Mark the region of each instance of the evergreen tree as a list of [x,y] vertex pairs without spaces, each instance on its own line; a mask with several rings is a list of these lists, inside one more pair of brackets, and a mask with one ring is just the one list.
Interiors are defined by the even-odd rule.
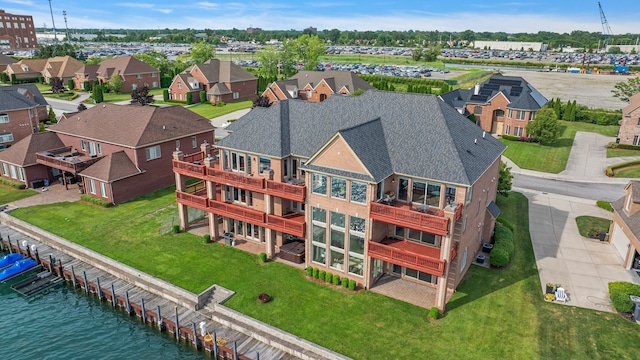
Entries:
[[97,79],[96,81],[94,81],[92,97],[93,97],[95,103],[99,103],[103,102],[104,98],[103,97],[102,86],[98,83]]
[[56,116],[54,112],[52,107],[50,107],[49,110],[47,120],[48,121],[51,123],[55,123],[56,121]]

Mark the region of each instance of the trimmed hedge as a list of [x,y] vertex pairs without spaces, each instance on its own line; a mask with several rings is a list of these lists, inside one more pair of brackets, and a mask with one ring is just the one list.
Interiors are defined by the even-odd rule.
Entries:
[[633,161],[629,161],[616,164],[607,167],[606,171],[606,175],[613,178],[615,170],[636,165],[640,165],[640,160],[631,160]]
[[510,259],[513,254],[515,249],[512,230],[501,224],[496,224],[494,232],[494,238],[495,242],[490,254],[490,264],[497,267],[504,267],[509,263]]
[[329,283],[332,283],[333,281],[333,275],[330,273],[326,273],[325,277],[325,281]]
[[635,284],[627,282],[617,281],[619,282],[610,282],[608,285],[609,292],[613,307],[618,311],[622,313],[628,313],[632,312],[634,304],[629,297],[629,295],[640,296],[640,285]]
[[[106,200],[96,198],[87,194],[83,194],[82,196],[81,194],[81,199],[84,201],[92,203],[99,206],[105,207],[109,207],[113,206],[113,203]],[[179,231],[179,227],[178,225],[174,225],[174,227],[177,226]]]
[[167,102],[169,99],[169,93],[168,89],[164,89],[163,92],[163,101]]
[[333,276],[333,284],[335,285],[339,285],[341,283],[341,279],[339,275],[337,275],[337,274]]
[[349,284],[349,279],[345,277],[344,278],[343,277],[341,281],[342,283],[342,287],[344,288],[348,288]]
[[321,270],[319,273],[319,279],[323,281],[325,281],[326,273],[326,271],[325,270]]
[[502,247],[500,247],[494,246],[491,251],[490,254],[490,261],[491,265],[498,267],[502,267],[506,266],[509,262],[509,255],[507,251]]
[[631,144],[614,143],[610,143],[608,146],[608,148],[615,149],[617,148],[618,149],[633,150],[640,151],[640,146],[631,145]]
[[211,238],[210,234],[204,234],[203,237],[203,242],[205,243],[209,243],[211,242]]
[[502,139],[510,141],[519,141],[519,137],[515,136],[505,135],[501,135]]
[[317,279],[318,277],[319,279],[319,269],[317,268],[313,268],[313,277]]
[[357,284],[355,280],[349,280],[348,288],[353,291],[355,291],[356,287]]
[[306,268],[306,270],[307,276],[312,277],[313,275],[313,267],[310,266]]
[[513,225],[508,222],[508,221],[503,218],[499,217],[496,221],[496,223],[498,223],[507,228],[513,232],[514,230],[514,229]]
[[432,307],[429,312],[429,316],[434,319],[438,319],[439,315],[439,309],[436,307]]
[[25,189],[26,187],[27,186],[23,183],[19,183],[21,182],[14,181],[4,178],[0,178],[0,183],[10,186],[17,189]]
[[264,263],[268,262],[267,261],[267,254],[263,252],[262,251],[259,255],[260,260]]
[[172,232],[175,234],[180,233],[180,226],[178,225],[173,225],[172,228]]

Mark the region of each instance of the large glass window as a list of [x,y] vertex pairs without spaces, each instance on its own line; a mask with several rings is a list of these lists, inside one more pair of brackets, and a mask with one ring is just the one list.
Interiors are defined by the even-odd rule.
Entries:
[[8,165],[5,163],[1,163],[2,173],[4,176],[8,176]]
[[344,253],[340,251],[335,251],[333,248],[331,251],[331,261],[330,266],[339,270],[343,270],[344,258]]
[[318,194],[326,195],[327,187],[327,178],[325,175],[317,174],[312,174],[312,192]]
[[357,275],[362,276],[363,272],[363,258],[358,257],[356,256],[352,256],[350,253],[349,258],[349,266],[348,268],[350,273]]
[[271,168],[271,158],[259,157],[259,172],[261,173],[266,170],[270,170]]
[[346,180],[342,178],[332,177],[331,180],[331,197],[341,199],[346,199]]
[[331,225],[332,227],[336,227],[344,229],[345,227],[345,215],[340,213],[334,212],[329,213],[331,217],[330,222],[331,220]]
[[326,242],[326,230],[323,226],[313,225],[313,241],[318,243],[325,244]]
[[436,245],[436,235],[433,234],[412,229],[409,229],[408,234],[408,239],[415,241],[424,243],[432,245]]
[[8,114],[0,114],[0,123],[7,123],[9,122],[9,118]]
[[356,253],[357,254],[361,254],[361,256],[364,252],[364,236],[363,236],[359,234],[350,233],[349,244],[349,250],[350,254]]
[[437,277],[431,275],[423,272],[408,268],[405,268],[405,276],[413,278],[422,281],[433,284],[436,284]]
[[441,190],[441,184],[437,183],[428,183],[427,190],[427,203],[425,204],[432,206],[439,207],[440,202]]
[[420,204],[425,204],[426,188],[426,183],[422,181],[413,180],[412,185],[412,202]]
[[107,193],[106,184],[104,182],[100,182],[100,186],[101,196],[105,198],[107,198]]
[[245,172],[245,154],[241,153],[231,152],[231,167],[232,171]]
[[456,191],[456,187],[448,185],[445,188],[445,194],[446,198],[445,199],[447,204],[452,204],[454,201],[455,203]]
[[404,178],[399,178],[398,193],[398,200],[404,201],[408,201],[407,195],[408,197],[408,179]]
[[344,243],[345,233],[343,230],[339,230],[331,228],[331,244],[332,248],[336,247],[334,248],[344,249]]
[[366,193],[367,187],[366,183],[359,182],[355,181],[351,181],[350,196],[350,201],[363,204],[366,203]]
[[312,246],[312,261],[318,263],[325,264],[325,254],[326,250],[324,246],[321,246],[314,244]]
[[326,223],[326,210],[320,208],[314,207],[312,209],[312,218],[314,222]]
[[365,223],[366,225],[365,219],[353,216],[350,216],[350,222],[349,227],[350,231],[354,231],[360,233],[364,233],[365,231]]

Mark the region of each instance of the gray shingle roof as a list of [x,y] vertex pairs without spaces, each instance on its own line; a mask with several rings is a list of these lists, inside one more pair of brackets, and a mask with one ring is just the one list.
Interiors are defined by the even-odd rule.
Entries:
[[521,77],[509,76],[505,76],[498,74],[493,76],[480,85],[478,94],[474,94],[474,90],[454,90],[448,93],[441,95],[441,98],[450,105],[461,109],[460,100],[465,104],[469,103],[480,104],[485,104],[497,94],[502,93],[509,101],[507,108],[523,110],[530,110],[534,111],[538,110],[549,101],[542,95],[531,85]]
[[[19,85],[5,86],[0,87],[0,111],[9,111],[19,109],[31,108],[39,105],[48,106],[47,102],[38,89],[35,84],[23,84]],[[24,90],[29,91],[33,96],[33,100],[25,94]]]
[[372,174],[376,182],[382,180],[392,172],[464,185],[472,185],[501,154],[506,147],[489,135],[483,138],[483,131],[435,96],[417,94],[395,93],[370,90],[359,96],[334,96],[321,103],[293,100],[281,101],[268,108],[256,108],[226,128],[232,133],[218,143],[219,147],[236,149],[281,158],[291,154],[308,158],[312,156],[339,131]]

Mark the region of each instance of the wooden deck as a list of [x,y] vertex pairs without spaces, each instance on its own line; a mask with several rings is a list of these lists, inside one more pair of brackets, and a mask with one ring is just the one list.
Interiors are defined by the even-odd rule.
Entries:
[[[199,323],[204,321],[209,334],[215,332],[218,339],[222,338],[226,340],[226,346],[220,346],[218,354],[222,357],[225,353],[232,357],[233,353],[233,342],[236,342],[236,348],[240,359],[255,359],[258,353],[261,359],[296,359],[298,358],[282,350],[277,349],[244,333],[232,329],[212,320],[213,313],[209,307],[197,311],[178,306],[177,304],[139,288],[130,283],[76,259],[5,225],[0,223],[0,233],[4,249],[8,248],[9,239],[14,252],[20,251],[26,255],[28,251],[32,257],[37,256],[22,246],[22,241],[27,241],[30,247],[36,244],[37,254],[45,269],[49,269],[58,275],[62,273],[65,280],[82,289],[93,296],[99,296],[101,301],[106,301],[118,307],[123,309],[151,326],[158,326],[161,317],[162,329],[174,335],[178,340],[193,344],[202,350],[213,352],[213,344],[209,342],[203,344],[203,338],[200,334]],[[178,333],[176,336],[176,316],[178,320]],[[194,325],[197,337],[194,338]],[[141,311],[143,302],[145,311]]]

